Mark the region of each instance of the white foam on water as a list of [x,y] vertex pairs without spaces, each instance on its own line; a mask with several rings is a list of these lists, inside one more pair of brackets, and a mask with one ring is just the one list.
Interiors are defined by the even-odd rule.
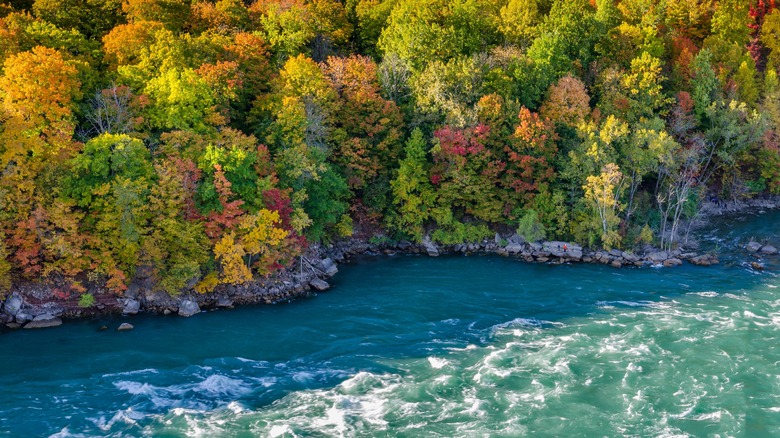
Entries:
[[285,424],[286,425],[276,425],[272,426],[268,434],[269,438],[276,438],[288,434],[292,435],[293,437],[297,437],[298,435],[294,433],[290,426]]
[[709,413],[701,414],[691,417],[692,420],[699,421],[714,421],[718,422],[721,420],[722,412],[723,411],[717,411]]
[[720,295],[716,292],[712,291],[706,291],[702,292],[691,292],[686,294],[689,295],[693,295],[710,298],[719,296]]
[[433,369],[440,369],[448,365],[449,365],[449,361],[445,359],[440,358],[431,356],[427,358],[428,361],[430,365]]
[[140,374],[157,374],[160,372],[156,369],[148,368],[146,369],[133,370],[124,372],[112,373],[102,375],[103,378],[107,378],[123,376],[128,376]]
[[69,428],[65,426],[62,430],[49,436],[49,438],[83,438],[88,437],[88,435],[82,434],[77,434],[70,432]]
[[333,429],[326,426],[335,426],[335,431],[339,436],[343,436],[347,429],[345,418],[345,412],[334,405],[327,409],[325,418],[322,417],[314,419],[313,425],[318,428],[322,428]]
[[132,381],[117,381],[119,382],[114,382],[114,386],[119,389],[127,392],[132,395],[144,395],[151,396],[157,394],[158,388],[155,387],[147,383],[144,383]]
[[110,420],[106,421],[104,417],[101,417],[97,419],[92,419],[96,426],[105,431],[109,431],[118,423],[130,426],[134,426],[138,425],[138,421],[142,420],[147,417],[146,413],[136,411],[131,407],[129,408],[120,410],[116,412]]
[[215,374],[208,377],[204,380],[196,384],[193,388],[196,392],[205,393],[210,395],[225,396],[233,396],[235,397],[247,394],[253,390],[245,383],[237,379],[233,379],[222,375]]

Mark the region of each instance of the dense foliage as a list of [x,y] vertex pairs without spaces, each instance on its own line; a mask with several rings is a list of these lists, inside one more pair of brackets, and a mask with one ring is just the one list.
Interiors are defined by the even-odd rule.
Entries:
[[189,287],[204,293],[223,283],[240,284],[291,263],[308,242],[327,241],[361,230],[382,230],[391,238],[455,243],[485,239],[498,227],[513,229],[530,239],[557,238],[610,248],[629,248],[651,241],[670,249],[686,239],[688,220],[696,216],[704,199],[737,199],[780,190],[780,10],[773,0],[222,0],[13,0],[0,6],[0,287],[6,290],[14,278],[45,279],[65,298],[98,286],[120,294],[138,276],[152,277],[157,287],[173,295]]

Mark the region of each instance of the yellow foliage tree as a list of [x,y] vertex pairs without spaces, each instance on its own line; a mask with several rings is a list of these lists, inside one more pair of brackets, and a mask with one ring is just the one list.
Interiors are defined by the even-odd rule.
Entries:
[[603,167],[600,175],[592,175],[587,178],[587,183],[582,187],[585,191],[585,198],[591,205],[598,215],[601,223],[602,233],[601,239],[604,246],[608,249],[620,245],[621,237],[616,230],[619,220],[617,213],[622,209],[622,205],[619,200],[622,189],[623,175],[617,165],[613,163],[609,163]]
[[289,232],[282,227],[281,220],[278,212],[265,209],[261,209],[253,215],[246,215],[235,230],[225,234],[216,244],[214,250],[215,255],[221,266],[220,282],[228,284],[241,284],[252,280],[252,272],[251,268],[254,264],[256,273],[264,275],[270,272],[277,260],[280,252]]

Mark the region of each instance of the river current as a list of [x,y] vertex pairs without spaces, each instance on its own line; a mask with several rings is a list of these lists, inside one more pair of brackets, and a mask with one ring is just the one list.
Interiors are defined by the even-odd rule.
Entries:
[[[779,259],[764,258],[767,270],[754,271],[742,246],[752,238],[780,245],[780,211],[723,219],[702,234],[705,247],[717,247],[723,263],[713,267],[615,269],[598,265],[539,265],[501,257],[471,256],[440,257],[396,256],[367,259],[341,266],[331,291],[289,304],[207,312],[191,318],[147,316],[67,322],[57,329],[0,332],[0,437],[111,437],[253,437],[398,436],[402,437],[639,436],[780,436],[780,296]],[[134,324],[133,332],[115,332],[121,321]]]

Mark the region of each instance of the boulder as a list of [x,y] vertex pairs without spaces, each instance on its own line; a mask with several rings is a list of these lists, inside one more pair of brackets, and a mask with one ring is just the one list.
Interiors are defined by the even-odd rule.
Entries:
[[757,252],[761,249],[761,244],[757,242],[753,241],[751,241],[746,245],[746,249],[747,251],[752,253]]
[[653,252],[647,255],[645,258],[650,261],[654,263],[661,263],[669,258],[669,254],[665,251],[656,251],[658,252]]
[[49,314],[36,316],[34,320],[28,323],[23,327],[26,329],[32,329],[54,327],[62,325],[62,320]]
[[505,249],[509,254],[517,254],[523,251],[523,245],[518,243],[508,243]]
[[15,316],[15,318],[16,322],[21,323],[25,323],[32,320],[33,318],[32,316],[26,313],[19,311]]
[[138,313],[140,309],[140,302],[131,298],[125,300],[123,309],[122,313],[124,314],[133,315]]
[[682,260],[681,260],[677,258],[671,258],[664,261],[663,264],[666,267],[670,267],[679,266],[683,264]]
[[319,291],[324,291],[329,289],[330,285],[325,281],[319,278],[314,278],[314,279],[310,281],[310,283],[311,287]]
[[334,262],[331,258],[325,258],[319,262],[318,267],[327,277],[332,277],[338,272],[338,268]]
[[22,324],[15,322],[10,322],[5,324],[7,328],[12,329],[17,329],[21,328]]
[[526,243],[525,239],[517,234],[518,233],[514,233],[507,239],[509,243],[514,243],[521,244]]
[[22,300],[19,296],[15,295],[11,295],[5,302],[5,304],[3,308],[3,312],[8,315],[15,316],[20,310],[22,306]]
[[581,260],[583,255],[582,250],[580,247],[574,247],[576,248],[569,249],[565,254],[566,257],[573,260]]
[[774,255],[778,253],[778,249],[771,245],[765,245],[761,247],[760,252],[763,254],[770,255]]
[[754,270],[758,271],[762,271],[765,269],[763,265],[757,262],[754,261],[750,263],[750,265]]
[[634,263],[638,261],[639,261],[639,257],[632,253],[628,252],[622,252],[621,255],[622,258],[629,262]]
[[127,331],[135,329],[133,328],[135,327],[131,324],[127,323],[122,323],[117,329],[117,331]]
[[615,268],[621,268],[622,266],[622,262],[619,260],[613,260],[610,265]]
[[713,255],[699,255],[701,256],[694,257],[689,260],[692,264],[700,266],[708,266],[720,263],[717,257]]
[[183,300],[179,306],[178,313],[179,316],[188,317],[195,315],[201,311],[197,303],[193,301],[189,300]]
[[426,237],[423,241],[423,245],[426,252],[428,256],[435,257],[439,256],[440,254],[439,250],[436,244],[434,243],[426,236]]
[[233,306],[233,301],[227,297],[226,296],[222,296],[218,298],[216,305],[221,308],[232,308]]

